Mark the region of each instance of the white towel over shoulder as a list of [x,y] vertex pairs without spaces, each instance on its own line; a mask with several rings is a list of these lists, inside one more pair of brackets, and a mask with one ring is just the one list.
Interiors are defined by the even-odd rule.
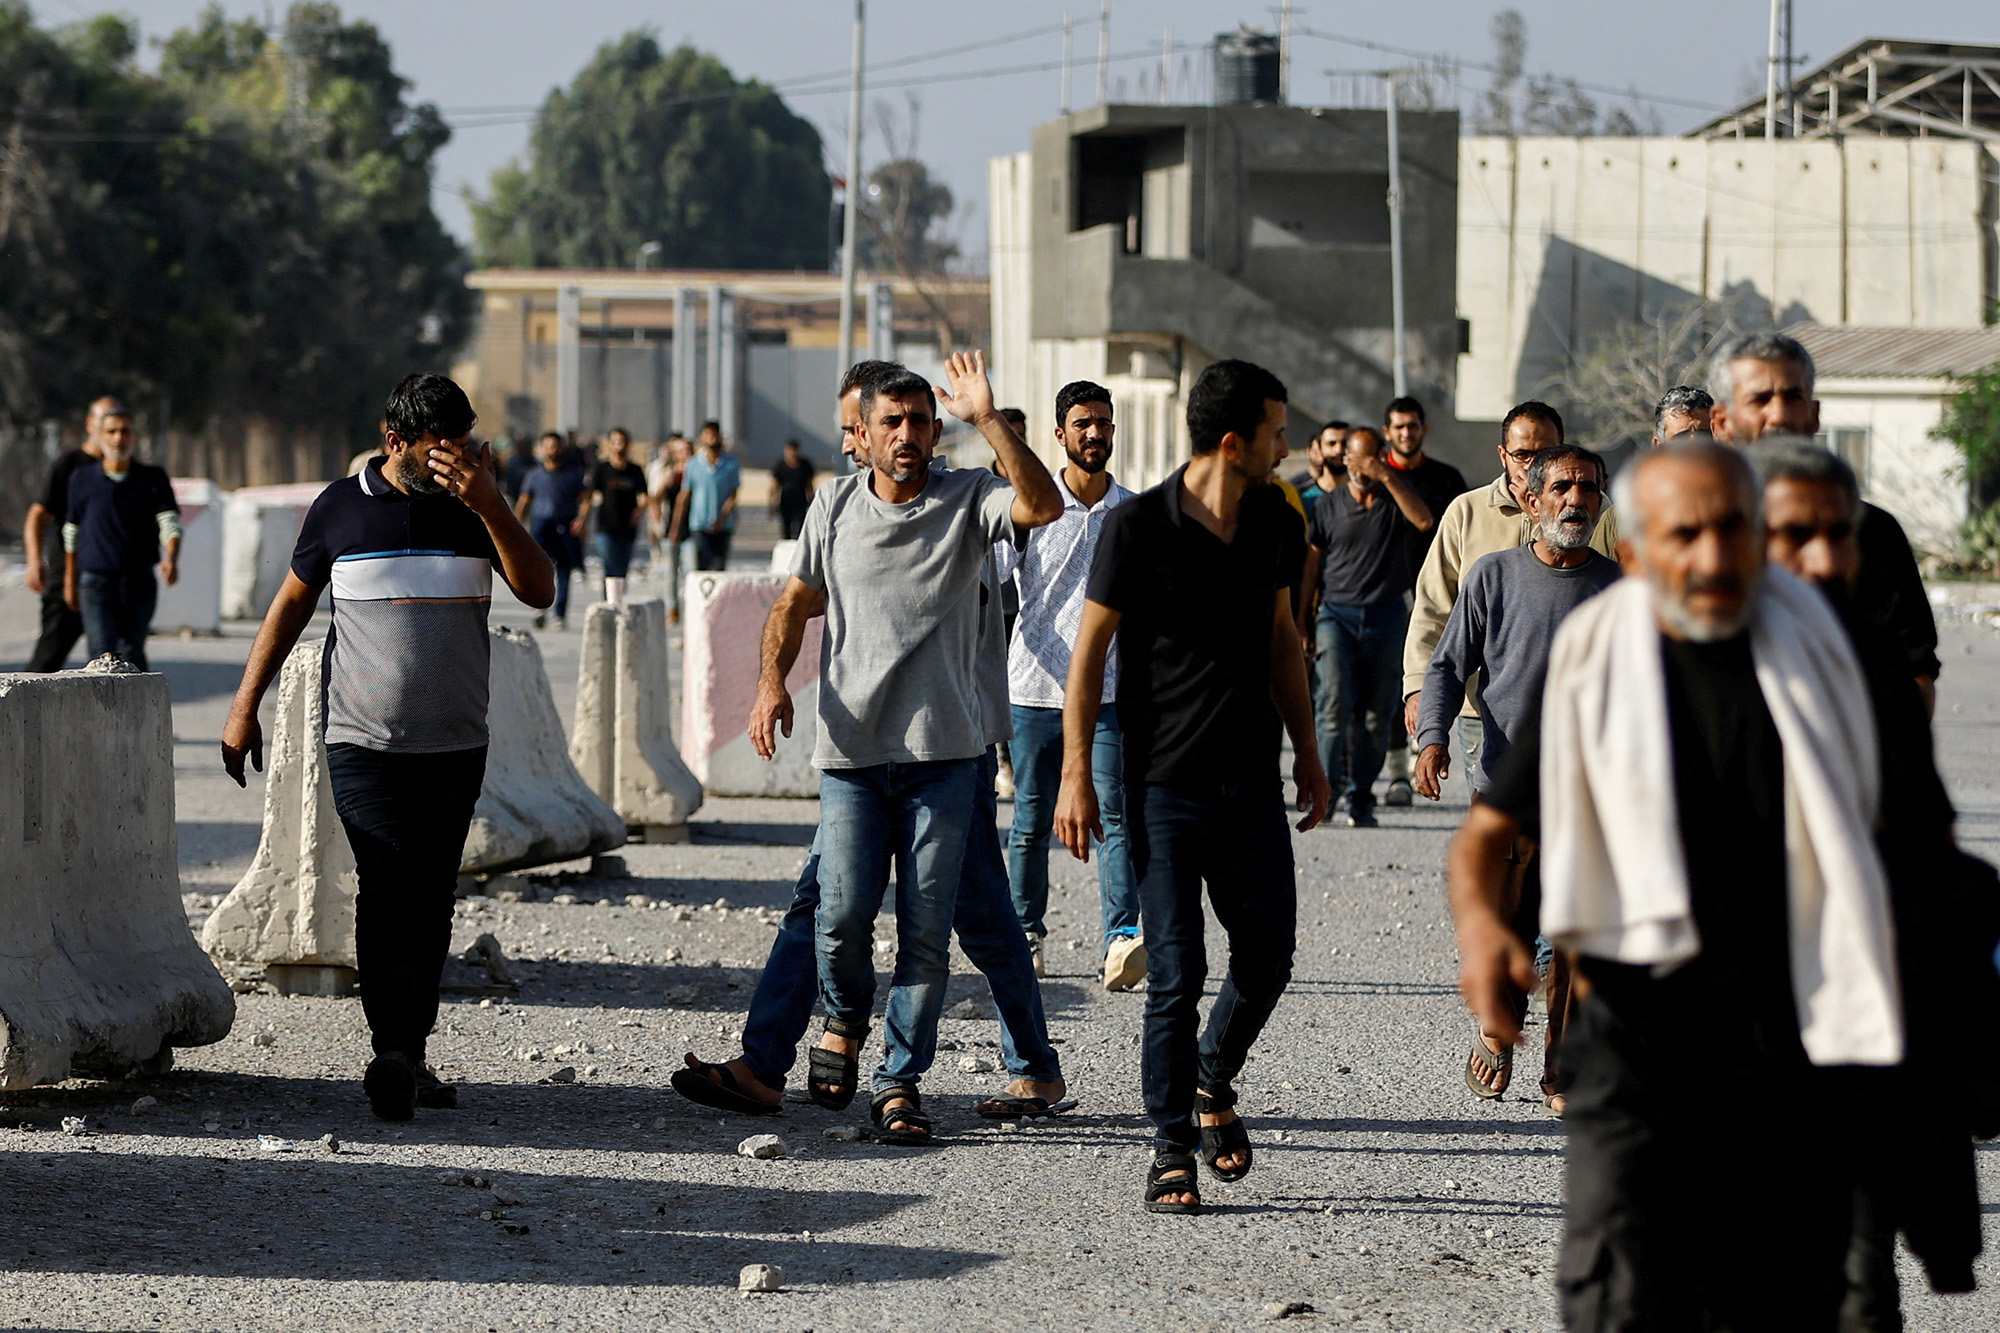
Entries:
[[[1668,969],[1699,953],[1679,826],[1661,639],[1651,588],[1632,577],[1586,603],[1567,617],[1554,642],[1545,692],[1541,762],[1543,932],[1558,943],[1604,959]],[[1885,875],[1872,837],[1879,797],[1879,764],[1872,711],[1859,664],[1843,629],[1821,594],[1780,569],[1769,569],[1757,598],[1750,639],[1756,676],[1782,744],[1792,979],[1804,1048],[1815,1065],[1898,1063],[1903,1054],[1903,1027]]]

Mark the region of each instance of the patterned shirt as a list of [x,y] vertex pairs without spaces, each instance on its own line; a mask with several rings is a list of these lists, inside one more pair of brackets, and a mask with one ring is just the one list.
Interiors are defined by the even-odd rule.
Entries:
[[[1061,517],[1048,526],[1033,531],[1019,550],[1007,542],[995,546],[1000,576],[1017,578],[1022,604],[1008,655],[1009,698],[1015,706],[1062,709],[1066,680],[1077,636],[1091,568],[1106,517],[1135,494],[1113,481],[1095,506],[1087,506],[1071,493],[1059,468],[1053,477],[1065,506]],[[1107,655],[1102,699],[1106,704],[1116,700],[1117,654],[1115,643]]]

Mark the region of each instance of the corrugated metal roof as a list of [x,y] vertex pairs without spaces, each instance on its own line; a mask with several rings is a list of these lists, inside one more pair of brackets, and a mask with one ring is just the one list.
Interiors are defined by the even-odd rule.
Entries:
[[2000,327],[1953,329],[1797,323],[1782,330],[1808,348],[1820,378],[1839,377],[1937,378],[1955,374],[1970,374],[2000,362]]

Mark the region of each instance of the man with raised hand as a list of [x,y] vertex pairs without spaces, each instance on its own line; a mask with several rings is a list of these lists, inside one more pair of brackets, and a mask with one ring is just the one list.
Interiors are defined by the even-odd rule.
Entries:
[[[1301,644],[1293,616],[1292,589],[1305,560],[1302,526],[1272,481],[1285,427],[1287,390],[1271,372],[1237,359],[1205,368],[1187,399],[1193,458],[1163,482],[1112,513],[1099,544],[1065,692],[1063,781],[1055,832],[1083,860],[1102,831],[1092,768],[1095,726],[1108,651],[1117,639],[1129,838],[1150,955],[1141,1080],[1155,1144],[1142,1199],[1150,1212],[1195,1213],[1201,1208],[1193,1150],[1199,1147],[1218,1180],[1238,1181],[1252,1168],[1252,1153],[1231,1086],[1290,979],[1296,932],[1296,880],[1281,780],[1280,735],[1291,738],[1301,832],[1323,820],[1331,793],[1316,750]],[[1228,971],[1199,1040],[1199,1005],[1208,969],[1202,897],[1204,885],[1230,945]]]
[[484,776],[488,744],[489,612],[494,568],[527,606],[546,608],[556,595],[555,566],[508,507],[490,465],[488,448],[471,440],[475,414],[460,387],[442,376],[419,373],[398,383],[385,407],[385,451],[357,475],[333,482],[317,498],[302,525],[289,571],[259,630],[222,735],[222,765],[241,786],[246,756],[262,771],[261,700],[331,584],[332,620],[325,647],[323,729],[334,804],[354,853],[358,879],[355,938],[362,1003],[375,1053],[362,1082],[375,1115],[387,1121],[409,1121],[418,1107],[456,1107],[457,1088],[441,1083],[426,1065],[426,1044],[438,1011],[438,985],[449,948],[458,866]]
[[[991,783],[991,730],[979,680],[986,566],[994,543],[1060,517],[1061,501],[1049,473],[995,409],[981,354],[954,354],[945,405],[984,434],[1012,483],[983,470],[933,472],[930,465],[941,431],[933,387],[906,371],[863,386],[859,397],[870,470],[826,484],[814,495],[792,575],[766,623],[763,668],[751,720],[752,744],[768,758],[780,728],[789,735],[793,705],[784,683],[811,615],[825,614],[816,765],[822,770],[821,900],[817,921],[820,986],[829,1032],[859,1045],[867,1034],[875,987],[871,937],[893,861],[896,871],[898,948],[885,1023],[885,1057],[874,1078],[871,1118],[883,1142],[918,1145],[934,1141],[917,1085],[932,1061],[948,966],[947,947],[981,780]],[[808,1084],[816,1100],[843,1105],[860,1078],[856,1055],[841,1054],[837,1070],[814,1069]]]
[[[1463,474],[1451,465],[1428,455],[1424,447],[1428,432],[1427,416],[1420,399],[1401,395],[1390,402],[1383,413],[1384,460],[1423,500],[1434,520],[1442,518],[1452,501],[1468,489]],[[1382,801],[1385,806],[1406,807],[1412,804],[1410,729],[1401,709],[1393,709],[1394,716],[1386,720],[1387,742],[1385,769],[1390,779]],[[1421,569],[1438,529],[1435,520],[1430,527],[1410,531],[1412,581]],[[1407,608],[1414,600],[1413,591],[1405,594],[1407,630]]]

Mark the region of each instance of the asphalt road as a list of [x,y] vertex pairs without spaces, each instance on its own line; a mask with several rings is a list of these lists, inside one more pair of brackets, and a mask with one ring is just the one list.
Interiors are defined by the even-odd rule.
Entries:
[[[1150,1217],[1138,1208],[1147,1139],[1137,1089],[1140,995],[1106,995],[1095,982],[1095,878],[1057,858],[1048,1009],[1079,1107],[1057,1120],[1008,1129],[976,1120],[969,1107],[1001,1082],[959,1062],[999,1059],[990,1018],[949,1018],[929,1090],[945,1143],[919,1152],[824,1136],[866,1118],[799,1105],[755,1122],[700,1115],[665,1087],[683,1052],[731,1054],[758,967],[817,818],[813,802],[711,801],[686,845],[628,848],[624,880],[555,867],[526,886],[564,901],[462,900],[456,944],[491,930],[527,973],[519,1002],[448,1002],[432,1050],[444,1076],[464,1084],[461,1107],[395,1129],[370,1120],[356,1083],[367,1049],[357,1001],[242,996],[235,1033],[158,1078],[0,1094],[0,1308],[9,1326],[54,1329],[818,1329],[1225,1329],[1263,1318],[1266,1303],[1309,1302],[1307,1320],[1378,1328],[1524,1330],[1555,1327],[1552,1274],[1560,1206],[1562,1128],[1539,1108],[1533,1053],[1517,1065],[1517,1089],[1495,1104],[1475,1101],[1459,1082],[1467,1039],[1439,873],[1447,837],[1463,811],[1462,788],[1436,808],[1383,812],[1383,828],[1298,835],[1302,920],[1296,979],[1241,1080],[1258,1166],[1240,1185],[1204,1184],[1205,1218]],[[240,792],[218,772],[214,748],[250,633],[234,626],[223,638],[155,641],[154,657],[174,691],[181,865],[191,923],[240,875],[256,845],[261,784]],[[1977,615],[1947,619],[1938,740],[1970,846],[2000,857],[2000,634]],[[1987,1259],[1979,1294],[1935,1299],[1906,1267],[1911,1329],[2000,1328],[2000,1266]],[[0,663],[24,658],[35,610],[15,576],[0,579]],[[570,710],[578,636],[541,635],[560,709]],[[782,1293],[740,1297],[735,1275],[751,1262],[784,1266]],[[791,1155],[767,1161],[736,1156],[738,1141],[761,1131],[782,1134]],[[951,1001],[983,999],[983,982],[957,957]],[[1984,1191],[2000,1201],[1994,1152],[1981,1152]],[[303,1146],[269,1152],[260,1134]]]

